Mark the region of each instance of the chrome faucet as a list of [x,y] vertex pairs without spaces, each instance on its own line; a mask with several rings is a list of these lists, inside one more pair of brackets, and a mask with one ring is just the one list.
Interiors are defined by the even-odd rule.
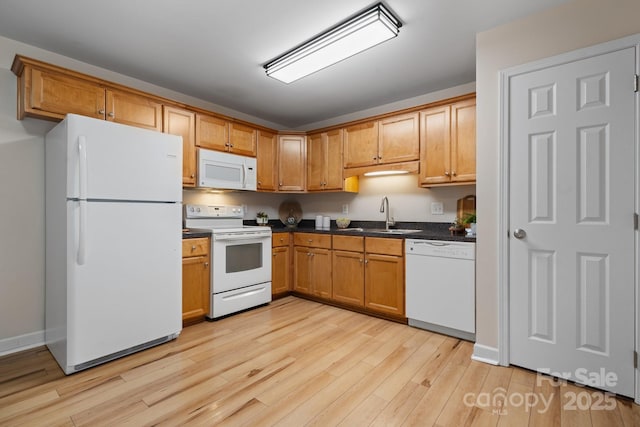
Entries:
[[[389,227],[395,225],[395,221],[393,217],[390,218],[390,213],[389,202],[388,198],[384,195],[380,208],[380,212],[382,213],[386,213],[385,218],[385,229],[389,231]],[[386,208],[385,206],[386,203]]]

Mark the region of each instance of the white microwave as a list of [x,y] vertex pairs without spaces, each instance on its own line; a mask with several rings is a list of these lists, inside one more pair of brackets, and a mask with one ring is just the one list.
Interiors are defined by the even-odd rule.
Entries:
[[204,188],[225,189],[257,191],[257,163],[255,158],[222,152],[204,149],[198,149],[198,187]]

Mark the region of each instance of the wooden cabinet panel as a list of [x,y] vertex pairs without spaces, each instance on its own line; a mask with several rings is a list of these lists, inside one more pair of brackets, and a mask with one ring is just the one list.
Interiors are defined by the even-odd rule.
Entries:
[[307,191],[320,191],[324,189],[324,184],[326,176],[326,160],[327,148],[324,134],[314,134],[307,136]]
[[451,106],[451,118],[452,122],[451,133],[451,180],[455,182],[467,182],[476,180],[476,106],[475,99],[456,103]]
[[282,232],[278,233],[274,232],[272,235],[272,247],[285,246],[289,246],[290,242],[291,242],[290,233],[288,232]]
[[336,301],[354,305],[360,307],[364,307],[364,255],[362,252],[340,251],[334,249],[333,253],[332,266],[333,270],[332,279],[332,299]]
[[378,163],[384,164],[401,162],[419,160],[419,113],[410,113],[390,117],[380,120],[379,128]]
[[377,254],[367,254],[365,262],[365,307],[377,311],[398,316],[405,316],[404,268],[403,257]]
[[325,183],[324,190],[340,190],[344,189],[343,168],[343,129],[337,129],[326,133],[326,144],[325,177],[324,181]]
[[343,157],[344,155],[343,164],[345,168],[365,166],[376,164],[378,155],[378,120],[350,126],[344,128]]
[[261,191],[277,191],[277,177],[276,177],[278,161],[278,147],[276,134],[260,130],[257,133],[257,189]]
[[277,294],[290,291],[291,263],[291,252],[289,246],[278,246],[272,248],[272,294]]
[[293,290],[303,293],[310,294],[312,293],[311,277],[311,258],[309,248],[296,246],[293,253],[294,261],[294,273]]
[[229,128],[229,152],[240,155],[255,157],[257,152],[256,141],[256,129],[239,123],[230,123]]
[[432,108],[420,112],[420,150],[421,156],[419,181],[422,186],[475,182],[476,178],[476,115],[475,98],[451,104]]
[[403,256],[404,242],[402,239],[393,238],[367,237],[365,237],[365,250],[367,253],[388,254],[386,255]]
[[183,140],[183,186],[188,187],[194,187],[196,183],[196,159],[195,136],[195,113],[177,107],[163,106],[163,132],[175,135],[182,136]]
[[329,249],[331,248],[331,235],[327,234],[306,233],[302,232],[295,232],[294,235],[294,245]]
[[23,85],[24,109],[26,115],[42,115],[46,117],[61,119],[68,113],[72,113],[101,119],[105,119],[105,91],[103,87],[93,83],[52,71],[43,70],[36,68],[26,67],[20,83]]
[[106,120],[122,124],[144,128],[157,131],[162,131],[163,127],[162,104],[150,98],[130,93],[108,89],[106,92]]
[[214,116],[202,114],[196,114],[196,118],[195,145],[202,148],[220,151],[227,151],[229,142],[229,125],[227,121],[223,119]]
[[203,320],[209,312],[211,299],[210,286],[210,258],[209,254],[210,240],[209,238],[182,239],[182,313],[183,325],[194,323]]
[[364,237],[360,236],[346,236],[332,235],[332,246],[334,250],[350,251],[359,252],[364,252]]
[[186,257],[206,255],[209,253],[210,238],[191,238],[187,239],[182,239],[182,257]]
[[305,185],[306,149],[305,136],[301,135],[281,135],[278,139],[278,190],[283,191],[305,191]]
[[331,251],[327,249],[315,248],[311,250],[311,284],[312,294],[318,297],[327,298],[331,298],[332,294],[332,274]]

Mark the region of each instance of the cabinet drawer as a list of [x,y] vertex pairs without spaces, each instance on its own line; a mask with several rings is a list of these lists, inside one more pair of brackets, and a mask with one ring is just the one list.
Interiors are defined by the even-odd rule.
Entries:
[[290,241],[290,233],[288,232],[283,232],[281,233],[273,233],[272,236],[272,247],[287,246],[289,245]]
[[190,257],[195,256],[208,255],[209,251],[209,238],[200,238],[182,239],[182,257]]
[[323,248],[330,249],[331,247],[331,235],[298,232],[294,234],[294,244],[297,246],[302,246]]
[[365,237],[365,251],[368,253],[375,253],[388,255],[403,256],[403,245],[404,241],[403,239],[385,238],[369,237]]
[[333,249],[338,250],[360,252],[364,252],[364,237],[360,236],[341,236],[333,235]]

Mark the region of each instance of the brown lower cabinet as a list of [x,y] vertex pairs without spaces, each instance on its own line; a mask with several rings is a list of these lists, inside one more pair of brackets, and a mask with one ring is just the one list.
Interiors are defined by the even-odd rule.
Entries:
[[272,233],[272,295],[276,296],[287,293],[291,290],[291,256],[290,233],[286,232],[287,233]]
[[211,295],[210,290],[210,257],[209,253],[210,241],[208,237],[202,238],[187,238],[182,240],[182,318],[184,326],[202,321],[209,312]]
[[405,317],[404,252],[404,239],[319,234],[295,232],[294,239],[293,291],[299,294],[321,298],[340,305],[349,306],[357,309],[398,319]]

